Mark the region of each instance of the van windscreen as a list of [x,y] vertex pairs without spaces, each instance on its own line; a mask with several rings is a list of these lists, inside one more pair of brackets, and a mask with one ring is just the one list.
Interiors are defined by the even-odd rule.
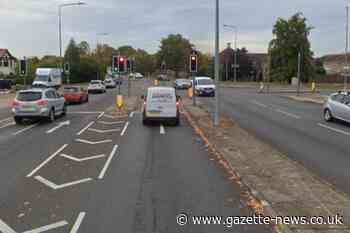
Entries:
[[36,77],[36,81],[48,81],[49,77],[50,76],[44,75],[37,75]]

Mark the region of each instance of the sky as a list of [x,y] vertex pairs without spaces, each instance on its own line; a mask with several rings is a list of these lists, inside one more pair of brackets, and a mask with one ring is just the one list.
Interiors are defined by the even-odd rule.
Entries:
[[[190,40],[197,48],[205,52],[214,54],[215,10],[215,0],[83,0],[87,5],[62,8],[62,27],[63,47],[65,48],[70,38],[74,38],[77,42],[88,41],[91,47],[95,47],[97,42],[110,44],[114,47],[125,45],[130,45],[136,48],[141,48],[151,53],[158,51],[161,39],[172,33],[179,33]],[[220,0],[220,47],[225,48],[228,42],[233,42],[234,36],[233,31],[224,28],[222,24],[230,24],[238,27],[238,46],[247,48],[249,52],[263,53],[267,51],[268,44],[272,37],[272,27],[278,18],[288,18],[297,12],[301,12],[308,20],[309,25],[314,27],[310,37],[312,49],[317,56],[333,53],[342,53],[345,49],[345,39],[346,5],[350,4],[350,0],[225,0]],[[75,2],[75,0],[0,0],[0,48],[7,48],[16,57],[28,56],[59,55],[58,28],[58,4]],[[100,35],[106,33],[109,35]]]

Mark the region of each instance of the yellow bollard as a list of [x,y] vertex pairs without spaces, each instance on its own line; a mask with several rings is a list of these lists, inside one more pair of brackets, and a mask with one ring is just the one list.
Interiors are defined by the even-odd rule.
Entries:
[[117,95],[116,100],[116,107],[120,109],[124,106],[124,102],[123,97],[122,95]]
[[262,93],[265,87],[264,88],[264,83],[262,82],[260,82],[260,85],[259,92]]
[[188,97],[192,98],[193,96],[193,88],[191,88],[193,87],[189,88],[187,94],[188,92]]
[[159,85],[159,80],[155,79],[157,80],[154,80],[154,85],[157,86]]
[[312,92],[315,92],[316,90],[316,83],[314,82],[312,82],[311,89]]

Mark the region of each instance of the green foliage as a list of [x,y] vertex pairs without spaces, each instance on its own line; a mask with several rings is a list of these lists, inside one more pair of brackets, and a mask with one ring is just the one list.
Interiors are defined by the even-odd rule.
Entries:
[[300,51],[302,56],[301,69],[301,77],[303,82],[307,82],[314,74],[313,58],[313,53],[310,48],[310,43],[308,39],[310,32],[313,28],[307,25],[307,20],[301,13],[297,13],[287,20],[279,18],[275,24],[273,29],[274,39],[270,42],[269,49],[269,54],[271,57],[271,63],[270,72],[272,80],[283,82],[290,82],[292,78],[297,76],[298,64],[298,55]]

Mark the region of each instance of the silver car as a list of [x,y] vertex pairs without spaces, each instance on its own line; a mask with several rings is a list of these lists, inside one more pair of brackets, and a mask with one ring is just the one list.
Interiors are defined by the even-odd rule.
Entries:
[[57,116],[66,114],[66,109],[65,98],[54,89],[31,89],[18,92],[13,102],[12,107],[12,111],[14,119],[17,124],[21,124],[23,121],[23,119],[46,119],[53,122]]
[[332,121],[333,119],[337,119],[345,121],[349,123],[350,123],[350,92],[339,92],[334,94],[330,95],[324,106],[323,110],[324,116],[325,121]]

